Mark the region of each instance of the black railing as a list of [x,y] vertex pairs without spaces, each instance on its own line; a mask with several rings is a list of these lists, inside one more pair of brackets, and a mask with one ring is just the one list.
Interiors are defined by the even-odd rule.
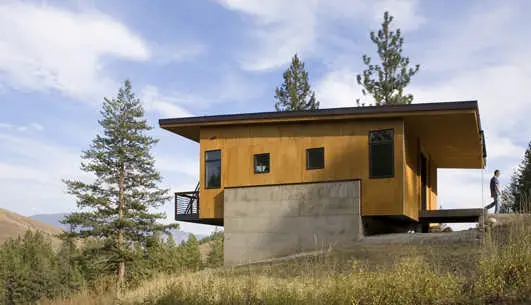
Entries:
[[176,219],[186,217],[186,218],[193,217],[199,217],[199,182],[194,191],[186,192],[181,192],[175,193],[175,213]]

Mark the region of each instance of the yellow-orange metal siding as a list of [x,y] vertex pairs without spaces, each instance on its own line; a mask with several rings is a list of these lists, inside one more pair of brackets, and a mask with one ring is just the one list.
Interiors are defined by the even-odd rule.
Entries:
[[[313,182],[349,179],[361,179],[361,207],[362,215],[404,215],[403,185],[404,133],[402,119],[388,119],[376,120],[358,120],[278,124],[272,125],[228,126],[218,127],[202,127],[200,131],[200,205],[200,218],[223,218],[223,188],[230,187]],[[369,131],[394,128],[394,178],[369,179]],[[204,161],[205,151],[220,149],[222,153],[221,170],[221,189],[205,189],[205,174]],[[324,147],[325,165],[323,169],[306,170],[306,148]],[[270,173],[254,174],[253,155],[261,153],[270,153]]]

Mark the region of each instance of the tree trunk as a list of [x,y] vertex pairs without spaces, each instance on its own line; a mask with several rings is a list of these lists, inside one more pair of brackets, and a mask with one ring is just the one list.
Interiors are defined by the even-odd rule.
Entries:
[[124,286],[125,270],[125,262],[121,261],[119,265],[119,287],[120,291]]
[[[125,166],[122,162],[120,170],[119,185],[119,219],[122,220],[124,213],[124,206],[125,200],[124,196],[125,172]],[[125,269],[125,263],[122,256],[119,266],[118,281],[118,286],[119,292],[124,287]],[[120,226],[118,234],[118,244],[121,254],[124,249],[124,230]]]

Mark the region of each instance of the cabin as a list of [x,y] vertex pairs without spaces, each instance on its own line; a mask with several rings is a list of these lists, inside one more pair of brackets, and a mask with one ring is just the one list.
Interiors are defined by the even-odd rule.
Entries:
[[320,109],[307,111],[250,113],[159,119],[160,127],[199,144],[200,157],[199,181],[195,190],[175,193],[175,219],[179,221],[224,226],[226,265],[244,263],[337,245],[354,244],[367,235],[410,231],[426,232],[429,224],[452,214],[457,223],[478,220],[478,211],[461,211],[439,214],[438,203],[437,171],[441,168],[482,169],[486,164],[486,150],[477,101],[446,102]]

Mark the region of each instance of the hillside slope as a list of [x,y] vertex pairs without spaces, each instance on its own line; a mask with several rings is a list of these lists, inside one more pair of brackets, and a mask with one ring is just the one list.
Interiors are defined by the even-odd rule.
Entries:
[[54,236],[62,232],[60,228],[38,221],[10,211],[5,209],[0,208],[0,243],[11,237],[15,238],[20,235],[25,233],[25,230],[40,231],[50,237],[54,243],[59,240]]
[[[37,214],[28,217],[30,218],[49,225],[65,230],[69,230],[69,225],[62,224],[60,221],[65,218],[69,214],[65,213],[52,213],[48,214]],[[182,242],[186,242],[189,237],[192,233],[175,229],[172,229],[171,232],[176,243],[179,244]],[[203,238],[207,237],[207,235],[198,234],[194,234],[197,239],[200,240]]]

